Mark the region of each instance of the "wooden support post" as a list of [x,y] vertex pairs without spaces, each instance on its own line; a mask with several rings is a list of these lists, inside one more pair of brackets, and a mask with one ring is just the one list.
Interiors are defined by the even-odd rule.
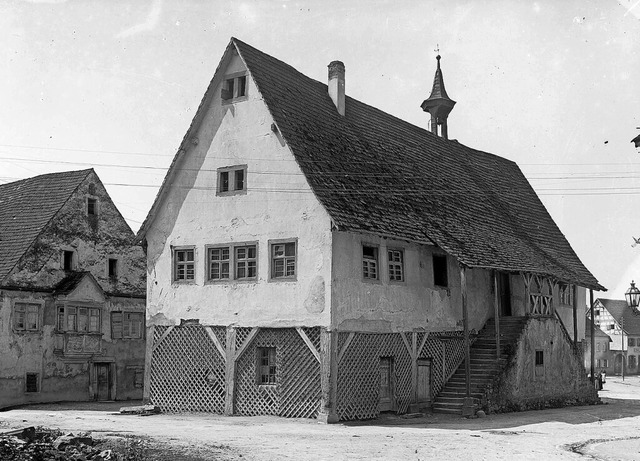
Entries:
[[578,328],[577,321],[578,323],[577,312],[576,285],[571,285],[570,287],[572,291],[572,302],[573,324],[573,330],[574,352],[577,348],[578,336]]
[[146,338],[145,361],[143,390],[143,402],[146,404],[150,403],[150,389],[151,369],[153,352],[154,344],[153,344],[155,329],[155,325],[152,325],[147,328]]
[[225,376],[226,382],[225,407],[225,415],[234,415],[234,403],[235,381],[236,355],[236,329],[233,327],[227,327],[226,338],[226,372]]
[[320,362],[321,384],[321,402],[318,420],[325,423],[334,423],[338,422],[338,417],[336,411],[337,382],[338,360],[337,343],[338,336],[337,332],[322,329],[320,337]]
[[592,385],[595,380],[595,322],[594,316],[595,317],[593,294],[593,290],[590,288],[590,304],[591,308],[590,323],[591,340],[590,349],[590,373]]
[[474,413],[474,402],[470,395],[471,374],[470,371],[470,345],[468,321],[467,291],[466,274],[466,267],[460,263],[461,296],[462,302],[464,337],[465,367],[465,398],[463,403],[462,414],[464,416],[472,416]]
[[500,315],[499,294],[498,271],[494,269],[493,273],[494,291],[494,304],[495,328],[496,350],[496,356],[499,360],[501,356],[500,333],[499,323]]
[[412,332],[412,344],[411,342],[412,352],[411,354],[412,358],[412,381],[413,397],[412,401],[415,403],[418,403],[418,365],[417,336],[417,332]]

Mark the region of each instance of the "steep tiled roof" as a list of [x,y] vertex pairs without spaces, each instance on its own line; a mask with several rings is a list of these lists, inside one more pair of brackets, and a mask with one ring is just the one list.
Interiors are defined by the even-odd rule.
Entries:
[[[285,63],[233,38],[224,56],[235,47],[247,67],[280,131],[316,195],[340,230],[371,233],[438,245],[467,266],[538,273],[590,288],[602,289],[595,278],[583,265],[515,163],[442,138],[350,97],[346,97],[346,116],[340,116],[327,92],[327,85],[307,77]],[[164,185],[138,235],[143,237],[162,198]],[[204,102],[210,99],[215,80],[214,76],[191,126],[200,118]],[[184,152],[182,146],[173,164]]]
[[44,227],[65,203],[80,184],[92,170],[86,170],[48,174],[0,185],[0,281],[6,277]]
[[640,334],[640,314],[634,314],[634,312],[627,304],[625,300],[617,300],[598,298],[598,300],[604,307],[614,318],[619,325],[624,316],[624,331],[636,334]]

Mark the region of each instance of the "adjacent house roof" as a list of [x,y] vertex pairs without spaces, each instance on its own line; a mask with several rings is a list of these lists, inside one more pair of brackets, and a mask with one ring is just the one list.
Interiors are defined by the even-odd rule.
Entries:
[[640,314],[635,314],[633,310],[627,304],[626,300],[617,300],[598,298],[597,301],[599,301],[602,305],[614,318],[619,325],[623,317],[624,319],[624,329],[626,332],[630,332],[634,334],[640,334]]
[[[230,53],[236,51],[244,62],[277,126],[315,194],[329,214],[338,230],[371,233],[439,246],[467,266],[517,272],[522,271],[554,277],[559,280],[598,290],[604,289],[581,262],[515,163],[440,137],[350,97],[346,97],[346,115],[340,116],[327,92],[327,85],[305,76],[289,65],[233,37],[189,129],[196,128],[214,89]],[[142,239],[151,224],[179,160],[188,151],[187,132],[158,196],[138,235]]]
[[0,282],[6,277],[43,229],[62,207],[81,183],[94,170],[88,169],[84,170],[48,174],[0,185]]

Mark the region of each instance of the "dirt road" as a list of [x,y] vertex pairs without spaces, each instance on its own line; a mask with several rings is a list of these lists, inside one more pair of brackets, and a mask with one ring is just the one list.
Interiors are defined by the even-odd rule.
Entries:
[[228,460],[425,460],[429,459],[448,460],[566,460],[587,459],[616,460],[640,460],[640,377],[631,377],[622,382],[620,378],[610,377],[601,396],[606,401],[603,405],[492,415],[483,418],[469,419],[446,415],[431,415],[409,419],[396,416],[388,416],[372,421],[325,425],[312,420],[295,420],[270,417],[227,417],[211,415],[185,415],[125,416],[115,413],[122,403],[38,405],[0,413],[0,431],[32,425],[41,425],[69,431],[90,431],[97,437],[113,434],[126,434],[149,437],[162,447],[165,443],[180,450],[177,459]]

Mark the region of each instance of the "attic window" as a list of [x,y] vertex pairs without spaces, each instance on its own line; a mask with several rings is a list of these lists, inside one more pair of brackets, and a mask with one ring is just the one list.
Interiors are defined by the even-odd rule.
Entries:
[[97,199],[93,198],[87,198],[87,215],[90,216],[94,216],[98,214],[97,205]]
[[247,91],[247,85],[246,74],[240,74],[238,75],[230,75],[224,80],[221,92],[221,99],[224,101],[229,101],[236,100],[240,98],[246,97]]
[[64,252],[63,250],[63,270],[68,271],[70,271],[74,269],[74,251],[65,250]]
[[218,168],[218,180],[217,195],[231,195],[246,192],[246,175],[247,165],[239,165],[237,166]]
[[117,276],[118,260],[114,258],[109,258],[108,261],[108,277],[112,280],[116,280]]

